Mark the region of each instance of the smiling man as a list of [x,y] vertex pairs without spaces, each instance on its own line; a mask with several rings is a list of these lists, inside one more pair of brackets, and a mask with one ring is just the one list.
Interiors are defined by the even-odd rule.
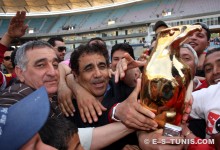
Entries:
[[[139,85],[130,95],[131,89],[127,86],[117,85],[112,82],[112,80],[109,80],[109,59],[108,52],[105,46],[101,44],[97,43],[98,44],[86,45],[81,45],[72,53],[70,61],[70,66],[75,77],[76,82],[82,86],[85,89],[99,101],[107,110],[103,112],[101,116],[98,117],[98,120],[90,123],[84,123],[80,115],[80,111],[77,104],[77,100],[73,98],[73,103],[75,107],[75,111],[74,116],[70,118],[79,128],[92,127],[97,127],[105,125],[110,123],[110,119],[108,114],[113,114],[114,117],[115,112],[111,109],[115,104],[120,102],[120,108],[117,109],[118,112],[116,120],[121,120],[127,126],[145,130],[149,128],[153,128],[157,125],[152,119],[154,116],[154,114],[140,105],[137,101],[137,97],[140,89],[140,82]],[[132,134],[134,135],[129,135],[120,141],[116,143],[105,149],[122,149],[125,144],[137,144],[136,134]]]
[[4,107],[8,107],[17,102],[24,97],[28,95],[40,87],[44,85],[50,98],[51,106],[51,112],[50,117],[59,116],[61,115],[59,108],[54,104],[58,102],[54,98],[54,94],[56,94],[58,87],[59,78],[58,65],[58,59],[54,51],[52,46],[46,42],[42,41],[31,41],[24,44],[17,50],[15,59],[16,63],[15,71],[20,82],[11,86],[4,90],[2,94],[0,95],[1,101],[0,105]]
[[204,77],[204,70],[202,69],[205,57],[206,52],[205,51],[208,47],[210,43],[210,39],[211,33],[207,25],[203,23],[199,22],[194,24],[195,25],[200,25],[202,26],[202,30],[201,31],[197,31],[190,35],[186,43],[191,45],[191,46],[196,52],[199,58],[199,62],[197,66],[196,75],[196,76],[200,76]]
[[197,31],[190,35],[189,38],[186,43],[191,45],[193,49],[197,52],[198,57],[200,56],[209,45],[209,42],[211,34],[209,29],[207,25],[203,23],[196,23],[193,25],[200,25],[202,26],[202,30],[201,31]]
[[206,79],[209,84],[210,85],[217,84],[220,80],[220,48],[216,48],[207,52],[204,64],[204,68],[205,74]]
[[[70,66],[74,74],[76,82],[79,84],[90,93],[98,100],[102,103],[107,103],[107,104],[112,106],[113,105],[115,101],[112,102],[110,101],[103,100],[108,84],[109,80],[108,67],[109,69],[108,55],[108,51],[104,49],[101,49],[105,47],[99,46],[101,47],[91,46],[87,44],[88,45],[82,45],[80,46],[72,53],[70,61]],[[76,102],[76,100],[73,100],[74,106],[75,104],[76,110],[73,119],[76,123],[78,127],[86,127],[90,126],[89,124],[82,122]],[[103,116],[102,118],[99,122],[92,126],[98,126],[103,125],[108,123],[107,116],[104,120]],[[105,111],[104,114],[106,113]]]

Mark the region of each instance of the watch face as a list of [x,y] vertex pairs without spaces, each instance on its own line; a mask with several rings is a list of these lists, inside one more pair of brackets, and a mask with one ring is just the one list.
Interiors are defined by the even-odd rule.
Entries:
[[215,127],[217,132],[219,133],[220,131],[220,117],[216,122],[216,123]]

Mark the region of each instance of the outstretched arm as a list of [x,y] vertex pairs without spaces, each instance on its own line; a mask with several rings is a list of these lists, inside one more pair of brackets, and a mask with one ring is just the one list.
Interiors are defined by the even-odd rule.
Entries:
[[125,125],[120,122],[116,122],[107,125],[95,128],[94,128],[92,136],[91,150],[94,149],[101,149],[111,144],[116,141],[133,132],[134,132],[134,129],[130,129],[125,126]]
[[[59,67],[58,68],[60,73],[60,77],[58,89],[58,100],[59,106],[62,112],[68,117],[69,115],[73,116],[74,114],[75,109],[72,102],[73,94],[71,90],[67,85],[66,80],[66,76],[71,75],[73,76],[71,72],[71,70],[69,66],[65,64],[59,63]],[[70,81],[68,82],[72,82],[74,81]]]
[[139,93],[141,88],[141,80],[139,79],[138,78],[136,87],[133,91],[129,96],[128,98],[118,105],[117,106],[115,110],[115,115],[112,110],[112,114],[109,116],[113,116],[114,114],[114,118],[115,118],[122,121],[126,126],[137,129],[144,130],[157,129],[155,128],[159,125],[154,121],[155,114],[149,110],[143,107],[137,99]]
[[8,30],[3,36],[1,40],[0,41],[0,65],[3,61],[4,54],[7,49],[8,45],[9,46],[13,39],[22,37],[25,33],[25,30],[29,27],[26,25],[24,25],[24,21],[26,16],[26,12],[24,11],[18,11],[16,15],[17,16],[12,17],[12,18],[9,25]]
[[11,42],[13,39],[22,37],[25,33],[25,32],[28,27],[29,26],[24,24],[24,23],[26,16],[26,12],[24,11],[17,11],[16,16],[12,17],[12,18],[9,25],[8,30],[3,36],[0,42],[1,44],[5,46],[9,46]]

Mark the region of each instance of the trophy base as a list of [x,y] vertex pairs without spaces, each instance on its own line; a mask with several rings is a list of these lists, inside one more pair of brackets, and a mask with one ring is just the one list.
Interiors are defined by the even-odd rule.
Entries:
[[173,137],[176,136],[181,136],[182,131],[182,127],[181,127],[167,123],[166,123],[164,127],[163,134],[163,136]]

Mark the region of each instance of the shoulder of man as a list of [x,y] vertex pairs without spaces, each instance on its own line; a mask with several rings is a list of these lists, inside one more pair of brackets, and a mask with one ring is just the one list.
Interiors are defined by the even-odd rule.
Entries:
[[5,107],[9,107],[17,102],[31,93],[36,89],[31,88],[31,87],[26,85],[22,83],[17,83],[19,84],[15,84],[11,86],[10,86],[4,90],[0,93],[0,106]]

